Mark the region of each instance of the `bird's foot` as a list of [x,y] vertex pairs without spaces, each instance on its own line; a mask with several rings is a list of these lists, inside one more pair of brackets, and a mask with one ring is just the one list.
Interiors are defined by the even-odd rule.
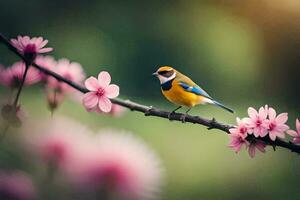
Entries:
[[180,117],[181,122],[183,123],[187,122],[185,121],[187,114],[182,114]]
[[172,120],[172,115],[176,113],[173,111],[168,114],[168,118],[171,122]]
[[171,118],[172,114],[175,114],[175,110],[176,111],[181,108],[183,107],[181,106],[178,107],[172,111],[168,114],[168,118],[171,122],[172,120]]

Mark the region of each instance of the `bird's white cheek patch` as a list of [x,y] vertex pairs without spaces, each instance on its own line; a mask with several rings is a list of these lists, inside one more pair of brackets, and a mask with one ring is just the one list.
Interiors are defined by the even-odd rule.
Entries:
[[159,78],[161,84],[162,84],[168,81],[168,78],[161,76],[157,77]]
[[175,72],[172,76],[168,77],[169,78],[159,75],[158,77],[160,81],[161,84],[165,83],[175,78],[176,77],[176,73]]

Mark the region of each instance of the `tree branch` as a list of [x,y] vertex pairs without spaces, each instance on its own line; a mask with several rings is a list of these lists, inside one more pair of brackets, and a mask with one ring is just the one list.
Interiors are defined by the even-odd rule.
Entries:
[[[133,102],[129,100],[123,100],[119,98],[114,98],[116,99],[111,99],[112,103],[128,108],[132,111],[136,111],[144,113],[145,116],[154,116],[171,120],[183,122],[182,121],[183,114],[185,117],[185,122],[187,122],[195,124],[199,124],[207,127],[207,129],[217,129],[222,131],[229,134],[229,129],[235,127],[232,125],[224,124],[219,122],[214,119],[206,119],[198,116],[194,116],[178,113],[174,113],[170,114],[170,112],[161,110],[157,108],[150,106],[143,105]],[[55,78],[59,81],[63,82],[69,85],[75,89],[83,93],[89,92],[89,90],[84,87],[73,82],[65,78],[54,72],[40,66],[33,62],[32,65],[33,66],[41,71],[46,74]],[[274,147],[279,146],[288,149],[293,152],[300,154],[300,146],[294,144],[290,142],[286,142],[277,138],[275,141],[270,140],[268,136],[262,138],[256,138],[262,140],[268,145],[270,145]],[[25,62],[29,62],[9,41],[9,40],[0,33],[0,41],[18,56]],[[252,138],[246,138],[249,140]]]

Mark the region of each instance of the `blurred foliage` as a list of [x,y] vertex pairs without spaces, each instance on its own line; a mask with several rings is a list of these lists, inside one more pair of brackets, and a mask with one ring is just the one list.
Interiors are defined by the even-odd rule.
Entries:
[[[85,1],[33,0],[0,0],[0,22],[1,32],[8,37],[14,37],[19,34],[45,37],[50,41],[49,46],[54,47],[53,55],[57,58],[65,57],[82,64],[88,76],[95,75],[102,70],[108,70],[112,75],[114,82],[120,85],[122,97],[169,109],[174,108],[166,102],[161,95],[158,82],[150,76],[160,65],[170,65],[189,76],[202,86],[215,98],[237,109],[237,116],[244,116],[246,108],[251,105],[258,106],[268,103],[281,111],[289,111],[291,120],[289,122],[294,128],[294,118],[299,115],[300,86],[299,82],[300,66],[300,0],[256,0],[240,1],[234,0],[224,1],[220,0],[186,1],[181,0],[167,1],[109,1],[89,0]],[[226,147],[227,137],[216,131],[208,131],[204,128],[194,125],[184,125],[154,118],[146,118],[136,113],[130,113],[120,120],[112,120],[108,117],[85,113],[79,104],[65,103],[60,109],[59,114],[69,115],[97,129],[101,127],[113,126],[131,130],[140,135],[156,149],[164,160],[167,170],[167,182],[164,199],[283,199],[299,199],[298,187],[299,165],[298,157],[284,150],[273,152],[270,147],[265,155],[260,155],[253,159],[248,158],[246,152],[236,155]],[[13,138],[0,145],[0,168],[19,168],[30,171],[28,161],[15,149],[11,149]],[[26,89],[22,95],[22,103],[33,116],[48,115],[39,89],[35,87],[31,90]],[[215,108],[208,106],[195,109],[192,113],[215,118],[234,124],[234,117]],[[0,49],[0,63],[9,65],[18,59],[1,44]],[[5,91],[1,87],[1,95]]]

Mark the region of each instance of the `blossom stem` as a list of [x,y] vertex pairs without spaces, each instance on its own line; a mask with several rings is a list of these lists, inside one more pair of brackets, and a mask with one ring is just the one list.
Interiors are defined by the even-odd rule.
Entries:
[[[219,122],[214,119],[206,119],[199,116],[193,116],[185,114],[178,113],[174,113],[170,116],[170,112],[165,111],[155,108],[151,106],[142,105],[128,100],[124,100],[118,98],[112,99],[111,98],[111,102],[127,108],[133,111],[143,112],[145,116],[154,116],[171,120],[178,121],[182,122],[182,116],[185,115],[185,122],[187,122],[195,124],[199,124],[205,126],[209,129],[217,129],[222,131],[228,134],[230,129],[235,127],[229,124],[224,124]],[[31,65],[46,74],[53,77],[59,81],[63,82],[67,84],[77,90],[83,93],[89,92],[88,89],[69,80],[65,78],[54,72],[40,66],[33,62]],[[259,139],[267,144],[273,146],[279,146],[288,149],[293,152],[300,154],[300,146],[294,144],[290,142],[286,142],[280,139],[276,139],[275,141],[270,140],[268,137],[261,138]],[[13,52],[26,62],[29,62],[29,60],[21,54],[18,51],[0,32],[0,41],[4,44]]]
[[22,79],[21,83],[18,89],[17,94],[16,96],[13,104],[15,108],[17,107],[19,98],[22,90],[23,89],[23,85],[24,85],[27,74],[29,67],[29,65],[27,61],[25,61],[25,69]]

